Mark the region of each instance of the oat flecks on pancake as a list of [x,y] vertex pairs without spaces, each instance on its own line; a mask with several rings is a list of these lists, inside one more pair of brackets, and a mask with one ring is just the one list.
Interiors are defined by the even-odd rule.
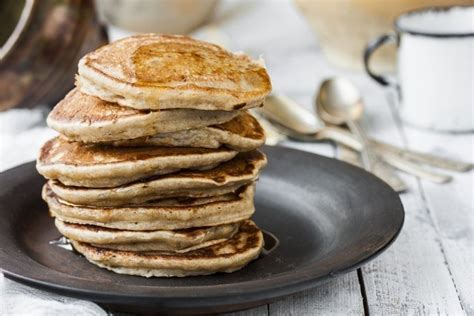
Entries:
[[164,174],[187,168],[207,168],[231,159],[238,153],[230,149],[223,148],[215,149],[198,148],[150,147],[123,147],[88,145],[75,142],[70,142],[58,137],[49,141],[43,145],[37,163],[37,170],[48,179],[56,179],[67,185],[85,187],[114,187],[159,174]]
[[218,272],[232,272],[242,268],[251,261],[258,257],[263,248],[264,243],[262,233],[253,221],[247,220],[240,227],[238,232],[230,239],[224,242],[208,247],[184,253],[176,254],[148,253],[140,253],[128,251],[111,250],[95,247],[89,244],[73,241],[74,248],[81,253],[92,263],[118,273],[138,275],[146,277],[150,277],[154,276],[165,277],[176,276],[180,277],[194,275],[212,274]]
[[50,182],[51,189],[63,200],[76,204],[102,206],[118,206],[131,203],[142,203],[151,200],[169,197],[205,197],[225,194],[233,192],[243,185],[256,181],[260,172],[265,166],[267,162],[265,155],[256,149],[255,151],[240,153],[233,159],[223,163],[213,169],[205,170],[185,170],[172,174],[164,175],[141,181],[113,188],[85,188],[66,186],[56,181]]
[[72,140],[94,143],[125,140],[154,135],[158,133],[166,133],[199,128],[226,122],[237,116],[240,111],[209,111],[190,109],[174,109],[158,111],[141,110],[120,106],[80,92],[78,89],[73,89],[63,100],[58,103],[48,117],[47,122],[49,126]]
[[84,56],[79,63],[78,87],[84,92],[121,105],[142,109],[190,108],[208,110],[224,110],[231,111],[254,107],[260,105],[271,90],[271,83],[265,68],[260,63],[243,54],[233,54],[218,46],[189,38],[185,36],[144,34],[134,36],[112,43]]

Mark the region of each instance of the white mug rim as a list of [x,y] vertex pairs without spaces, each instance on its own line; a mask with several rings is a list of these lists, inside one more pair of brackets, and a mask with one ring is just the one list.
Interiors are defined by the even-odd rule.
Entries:
[[429,12],[440,12],[449,11],[456,8],[465,9],[470,9],[474,8],[474,6],[470,5],[456,5],[452,6],[441,6],[424,8],[408,11],[404,13],[397,17],[394,23],[394,27],[398,34],[405,33],[412,35],[429,37],[442,38],[451,38],[470,37],[474,37],[474,32],[454,32],[446,33],[426,32],[415,30],[411,30],[407,28],[400,25],[400,20],[408,16],[411,16]]

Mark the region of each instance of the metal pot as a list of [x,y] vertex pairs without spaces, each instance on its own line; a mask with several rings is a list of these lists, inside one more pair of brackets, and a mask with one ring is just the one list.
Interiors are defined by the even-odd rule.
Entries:
[[0,12],[0,79],[0,111],[15,107],[33,107],[39,104],[53,105],[63,97],[73,86],[78,61],[86,53],[108,42],[104,28],[98,22],[92,1],[88,0],[47,0],[43,1],[35,0],[2,0]]

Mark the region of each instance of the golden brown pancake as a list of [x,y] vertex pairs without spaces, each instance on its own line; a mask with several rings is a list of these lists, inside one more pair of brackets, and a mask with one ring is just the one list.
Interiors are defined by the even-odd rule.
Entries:
[[61,134],[45,143],[37,160],[37,170],[49,181],[43,186],[42,195],[59,231],[71,241],[74,248],[95,265],[118,273],[151,277],[178,277],[236,271],[258,257],[262,250],[264,242],[262,231],[250,219],[254,212],[255,183],[267,163],[266,156],[256,149],[265,143],[264,131],[255,118],[245,110],[262,106],[271,89],[270,80],[262,60],[257,61],[242,53],[233,54],[216,45],[177,35],[142,34],[116,41],[84,56],[79,62],[75,88],[58,103],[48,117],[47,124]]
[[145,136],[199,128],[226,122],[238,115],[240,111],[209,111],[189,109],[177,109],[156,111],[144,110],[139,110],[109,102],[82,93],[74,88],[64,99],[57,104],[49,115],[47,121],[49,126],[70,139],[85,142],[103,142],[132,139]]
[[152,136],[128,140],[112,142],[111,144],[117,146],[156,146],[187,147],[218,148],[223,145],[237,151],[248,151],[256,149],[262,146],[265,141],[265,134],[263,129],[255,118],[244,110],[240,115],[225,123],[197,129],[193,129],[169,133],[162,133]]
[[172,109],[179,108],[232,111],[260,106],[271,90],[270,80],[263,63],[252,60],[248,55],[231,53],[216,45],[196,40],[186,36],[170,35],[142,34],[123,39],[102,47],[88,54],[81,59],[78,66],[79,74],[76,83],[82,92],[99,97],[104,100],[139,109]]
[[78,252],[82,254],[92,263],[117,273],[136,275],[147,277],[179,277],[195,275],[204,275],[219,272],[232,272],[240,269],[250,262],[258,257],[262,250],[264,244],[263,235],[254,222],[247,220],[239,227],[239,232],[230,239],[224,242],[208,247],[184,253],[176,254],[148,253],[140,253],[128,251],[122,251],[99,248],[86,243],[72,241],[74,247]]
[[174,230],[195,227],[213,226],[237,222],[250,218],[255,211],[253,202],[254,192],[254,185],[248,185],[243,187],[236,192],[218,196],[203,198],[161,199],[142,204],[113,207],[97,207],[74,205],[60,200],[46,183],[43,189],[42,196],[48,205],[51,215],[69,223],[84,224],[92,225],[116,229],[137,231],[152,230]]
[[222,242],[232,237],[239,229],[240,223],[232,223],[208,227],[202,227],[177,230],[134,231],[126,230],[120,230],[91,225],[67,223],[56,218],[55,225],[60,232],[69,239],[89,243],[97,247],[101,248],[132,251],[152,251],[175,252],[182,253],[209,246]]
[[250,152],[240,153],[233,159],[223,163],[215,168],[207,170],[183,170],[177,173],[158,176],[137,182],[112,188],[83,188],[64,185],[57,181],[49,181],[50,186],[54,193],[63,200],[71,203],[80,205],[113,206],[142,203],[152,200],[174,197],[206,197],[226,194],[234,192],[242,186],[256,181],[260,172],[265,166],[267,162],[265,155],[256,150]]
[[169,173],[188,168],[208,168],[213,167],[222,162],[232,159],[238,152],[226,148],[212,149],[201,148],[147,147],[125,147],[105,146],[72,142],[56,137],[45,143],[41,149],[37,162],[37,171],[48,179],[55,179],[67,185],[86,187],[114,187],[156,175]]

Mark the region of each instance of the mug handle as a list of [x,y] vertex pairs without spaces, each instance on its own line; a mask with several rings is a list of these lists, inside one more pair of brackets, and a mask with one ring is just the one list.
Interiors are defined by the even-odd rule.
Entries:
[[390,81],[386,78],[381,75],[376,74],[371,70],[369,65],[370,59],[374,51],[378,49],[381,46],[387,43],[393,42],[397,43],[398,37],[396,33],[388,33],[379,37],[373,41],[369,43],[364,52],[364,66],[366,71],[370,77],[380,84],[384,86],[396,86],[396,84]]

